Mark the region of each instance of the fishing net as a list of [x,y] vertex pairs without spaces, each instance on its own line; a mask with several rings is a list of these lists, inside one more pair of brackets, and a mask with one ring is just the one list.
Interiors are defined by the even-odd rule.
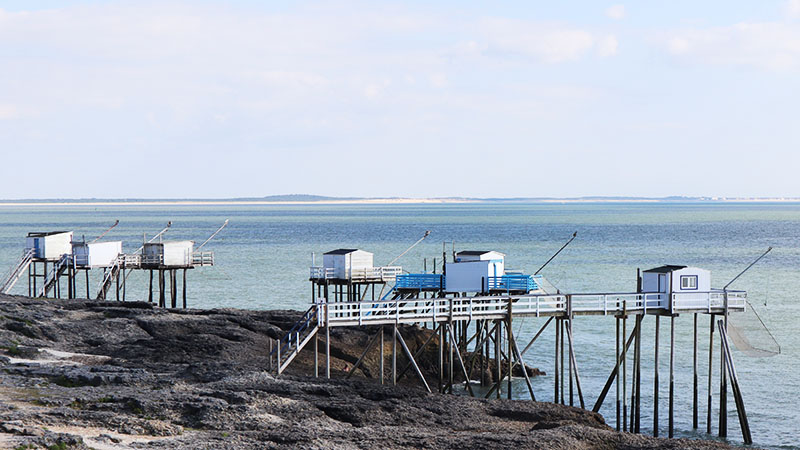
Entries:
[[728,326],[728,335],[736,348],[747,356],[752,357],[769,357],[777,355],[781,353],[781,347],[770,332],[750,302],[747,302],[747,307],[744,312],[737,312],[729,315]]
[[545,294],[550,295],[556,295],[559,291],[557,287],[546,278],[542,277],[541,279],[537,280],[540,288]]

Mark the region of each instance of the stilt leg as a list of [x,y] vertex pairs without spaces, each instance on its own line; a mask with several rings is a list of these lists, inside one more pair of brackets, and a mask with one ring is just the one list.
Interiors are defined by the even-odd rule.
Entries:
[[659,433],[658,423],[659,415],[659,358],[658,360],[659,352],[660,319],[660,315],[655,317],[655,333],[654,356],[654,383],[653,406],[654,410],[653,415],[653,436],[658,437]]
[[675,332],[674,315],[670,319],[670,364],[669,397],[669,438],[674,438],[674,348]]
[[699,425],[698,414],[698,366],[697,362],[698,346],[698,316],[696,312],[693,316],[693,429],[697,429]]

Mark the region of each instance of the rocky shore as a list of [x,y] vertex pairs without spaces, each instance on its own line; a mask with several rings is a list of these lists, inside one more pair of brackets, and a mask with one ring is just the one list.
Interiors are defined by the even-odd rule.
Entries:
[[[215,449],[228,448],[423,448],[446,449],[481,448],[728,448],[711,441],[669,440],[617,432],[608,427],[601,416],[588,411],[541,402],[473,399],[469,397],[425,393],[412,377],[396,388],[377,383],[378,358],[366,359],[366,365],[349,380],[343,379],[370,337],[369,330],[332,330],[333,380],[314,379],[311,352],[302,353],[289,372],[277,378],[267,372],[269,340],[282,336],[302,314],[296,311],[164,310],[146,303],[43,300],[0,295],[0,448],[102,449],[121,448]],[[401,331],[410,347],[420,346],[431,331],[410,326]],[[435,356],[421,357],[423,370],[430,372]]]

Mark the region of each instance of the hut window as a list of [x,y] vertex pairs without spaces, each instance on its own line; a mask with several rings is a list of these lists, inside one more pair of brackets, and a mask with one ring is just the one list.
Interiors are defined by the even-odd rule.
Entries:
[[691,276],[680,276],[681,285],[681,289],[686,290],[695,290],[698,288],[697,285],[698,278],[695,274]]

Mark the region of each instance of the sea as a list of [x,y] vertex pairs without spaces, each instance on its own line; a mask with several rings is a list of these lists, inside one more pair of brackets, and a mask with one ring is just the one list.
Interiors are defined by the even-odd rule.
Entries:
[[[765,448],[799,448],[800,442],[800,339],[797,295],[800,290],[800,202],[566,202],[562,203],[478,202],[473,203],[367,204],[225,204],[203,205],[82,204],[0,205],[0,274],[12,266],[23,251],[27,232],[69,230],[79,239],[93,240],[116,221],[121,221],[102,240],[123,240],[124,250],[131,253],[172,221],[164,240],[194,240],[199,245],[228,218],[230,224],[202,249],[215,252],[215,266],[189,270],[187,298],[191,308],[307,309],[310,301],[309,267],[327,251],[338,248],[360,248],[374,253],[375,265],[386,265],[429,231],[431,235],[395,262],[409,272],[441,270],[443,250],[449,259],[453,250],[495,250],[506,254],[506,267],[533,274],[577,231],[577,238],[540,272],[563,292],[634,292],[637,270],[668,264],[690,265],[712,270],[712,286],[722,288],[770,246],[774,249],[729,287],[748,291],[754,345],[767,348],[772,356],[732,350],[755,446]],[[697,439],[718,439],[719,341],[715,335],[712,435],[706,433],[709,316],[699,316],[700,429],[692,430],[692,318],[686,314],[675,319],[675,436]],[[574,327],[576,358],[587,407],[592,407],[614,365],[615,320],[610,317],[576,317]],[[641,432],[653,433],[654,318],[648,316],[643,323]],[[553,330],[552,325],[524,356],[528,364],[548,373],[532,381],[539,400],[553,400]],[[667,435],[669,360],[669,318],[661,321],[660,346],[659,435]],[[546,319],[515,320],[514,329],[519,343],[526,344]],[[128,300],[146,300],[147,282],[144,272],[130,277],[126,293]],[[728,395],[728,443],[741,444],[742,440],[732,395]],[[613,386],[601,411],[609,425],[615,425],[615,390]],[[523,380],[514,380],[513,396],[522,399],[528,396]],[[24,277],[12,293],[28,293]],[[101,271],[94,271],[90,289],[95,292]]]

